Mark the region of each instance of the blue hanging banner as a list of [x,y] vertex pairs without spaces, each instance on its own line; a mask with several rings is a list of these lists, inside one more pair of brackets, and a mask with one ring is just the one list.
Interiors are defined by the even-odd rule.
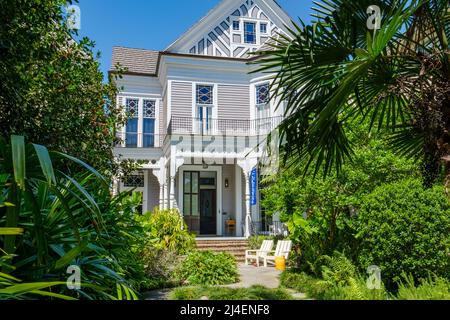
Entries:
[[250,178],[251,188],[251,200],[250,202],[251,206],[256,206],[257,204],[257,190],[258,184],[257,169],[256,167],[252,170]]

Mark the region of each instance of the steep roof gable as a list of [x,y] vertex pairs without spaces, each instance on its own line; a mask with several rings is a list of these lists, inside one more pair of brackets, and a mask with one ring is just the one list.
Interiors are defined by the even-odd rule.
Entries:
[[267,42],[269,38],[279,32],[287,33],[286,26],[291,26],[291,19],[275,0],[223,0],[203,18],[183,35],[168,47],[166,51],[178,53],[240,58],[248,56],[249,53],[257,50]]

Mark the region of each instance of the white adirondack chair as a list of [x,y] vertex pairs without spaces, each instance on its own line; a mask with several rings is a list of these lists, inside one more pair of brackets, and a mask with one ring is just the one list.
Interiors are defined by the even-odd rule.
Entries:
[[262,257],[266,256],[272,249],[274,245],[274,241],[272,240],[264,240],[259,250],[246,250],[245,259],[245,264],[248,265],[250,259],[251,260],[256,260],[258,268],[259,266],[259,258]]
[[[275,261],[276,257],[284,256],[286,260],[289,258],[289,255],[292,248],[292,241],[288,240],[289,241],[278,241],[277,246],[275,251],[271,251],[267,254],[264,256],[259,256],[258,259],[258,266],[259,264],[259,259],[263,259],[264,263],[264,267],[267,267],[269,261],[274,263],[275,265]],[[273,253],[275,255],[270,255]]]

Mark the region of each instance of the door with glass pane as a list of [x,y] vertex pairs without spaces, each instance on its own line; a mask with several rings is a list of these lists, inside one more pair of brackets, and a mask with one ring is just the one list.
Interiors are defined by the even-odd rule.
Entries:
[[183,172],[183,215],[186,223],[190,231],[195,233],[200,234],[200,221],[199,198],[199,172],[189,172]]
[[197,108],[196,113],[196,117],[195,121],[196,123],[195,127],[198,134],[211,134],[213,124],[212,119],[213,115],[214,97],[214,90],[213,86],[209,85],[197,85],[196,92],[196,102]]

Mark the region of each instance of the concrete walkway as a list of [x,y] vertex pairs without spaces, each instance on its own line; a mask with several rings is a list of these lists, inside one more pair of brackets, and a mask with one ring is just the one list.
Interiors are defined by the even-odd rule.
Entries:
[[225,286],[223,287],[234,288],[248,288],[252,286],[257,285],[263,286],[270,289],[275,289],[279,287],[280,283],[279,277],[282,272],[278,271],[273,267],[264,268],[264,267],[247,266],[243,264],[239,264],[238,269],[240,277],[240,283]]
[[[263,267],[247,266],[243,264],[238,264],[238,270],[240,277],[240,283],[222,286],[224,287],[233,289],[248,288],[258,285],[263,286],[269,289],[277,289],[280,285],[280,281],[279,277],[281,272],[272,267],[265,268]],[[161,290],[157,290],[146,293],[144,298],[147,300],[166,300],[168,295],[172,289],[165,289]],[[301,300],[306,299],[306,295],[302,294],[290,289],[287,289],[294,299]]]

